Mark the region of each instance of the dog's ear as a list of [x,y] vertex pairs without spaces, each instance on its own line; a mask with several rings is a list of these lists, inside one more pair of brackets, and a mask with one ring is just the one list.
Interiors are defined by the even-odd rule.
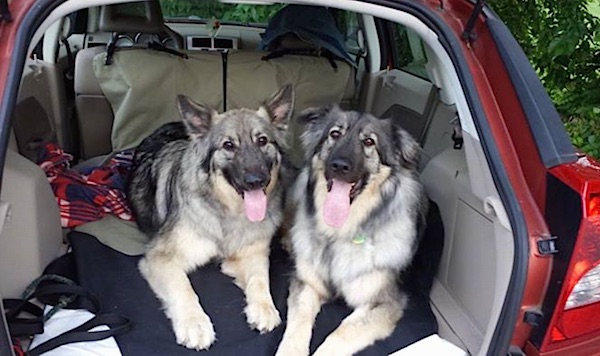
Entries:
[[328,105],[317,107],[311,107],[304,110],[298,115],[297,122],[302,125],[312,124],[316,123],[322,119],[326,117],[329,112],[337,108],[338,107],[334,104]]
[[283,87],[263,104],[264,108],[266,109],[273,124],[278,128],[282,130],[286,130],[294,109],[295,93],[292,84],[288,84]]
[[214,110],[196,102],[195,102],[188,97],[181,94],[177,96],[177,104],[179,112],[184,122],[188,132],[191,136],[198,137],[202,137],[206,135],[210,129]]
[[396,148],[385,152],[395,152],[394,159],[404,167],[410,169],[418,169],[420,156],[419,145],[415,139],[407,131],[403,129],[398,121],[399,120],[389,119],[382,120],[380,130],[386,131],[391,133],[390,137],[393,142],[390,143]]
[[403,166],[409,169],[417,169],[420,159],[420,147],[418,143],[409,132],[402,128],[398,121],[393,119],[387,119],[391,126],[396,147],[400,149],[400,158]]

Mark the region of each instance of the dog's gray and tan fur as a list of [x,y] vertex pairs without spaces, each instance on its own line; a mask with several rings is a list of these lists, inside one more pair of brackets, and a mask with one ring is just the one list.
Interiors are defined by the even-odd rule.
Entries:
[[[291,234],[295,271],[288,300],[287,326],[276,355],[307,355],[314,321],[323,303],[332,298],[342,297],[354,310],[326,339],[317,349],[315,355],[350,355],[390,335],[402,315],[408,299],[398,285],[398,275],[410,264],[418,243],[418,226],[424,223],[427,202],[416,172],[418,160],[418,145],[412,137],[391,120],[380,120],[368,114],[341,110],[337,105],[306,110],[299,118],[307,123],[302,139],[306,157],[304,167],[296,182],[293,193],[296,214]],[[327,205],[325,201],[336,180],[348,183],[351,202],[347,218],[341,227],[332,227],[325,218]]]
[[[192,349],[207,349],[216,340],[211,318],[204,312],[186,274],[214,259],[222,260],[221,268],[224,273],[233,277],[237,285],[245,291],[247,305],[244,311],[249,325],[261,332],[271,331],[282,321],[271,297],[268,277],[270,242],[281,222],[285,174],[284,153],[286,128],[293,109],[294,94],[292,86],[286,86],[265,102],[258,110],[238,109],[219,114],[183,96],[178,96],[178,107],[184,122],[166,124],[146,139],[137,149],[129,192],[129,197],[140,229],[153,238],[138,268],[163,305],[165,313],[170,320],[178,343]],[[249,192],[259,192],[259,203],[262,207],[252,223],[247,216],[249,207],[244,200]],[[265,194],[269,203],[264,204]]]

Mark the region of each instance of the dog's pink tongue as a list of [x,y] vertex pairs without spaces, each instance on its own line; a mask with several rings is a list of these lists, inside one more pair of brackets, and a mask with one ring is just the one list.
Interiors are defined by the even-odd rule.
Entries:
[[339,228],[343,225],[348,217],[350,209],[350,193],[352,186],[352,184],[334,179],[332,182],[332,186],[325,199],[324,204],[324,210],[323,215],[325,223],[333,227]]
[[245,212],[248,219],[252,222],[258,222],[264,220],[266,215],[267,205],[267,199],[266,195],[262,189],[258,189],[251,191],[244,191],[243,194]]

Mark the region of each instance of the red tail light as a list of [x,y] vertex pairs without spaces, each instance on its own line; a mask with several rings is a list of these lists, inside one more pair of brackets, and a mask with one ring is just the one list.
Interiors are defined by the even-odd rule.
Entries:
[[578,236],[562,290],[554,311],[547,334],[539,350],[543,352],[553,350],[581,342],[600,335],[600,194],[590,194],[586,206],[585,216],[580,226]]
[[590,216],[600,216],[600,194],[596,193],[597,194],[591,194],[587,206],[587,215]]

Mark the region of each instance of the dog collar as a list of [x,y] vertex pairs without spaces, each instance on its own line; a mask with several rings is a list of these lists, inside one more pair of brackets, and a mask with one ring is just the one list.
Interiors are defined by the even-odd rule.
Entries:
[[360,245],[365,243],[366,241],[366,237],[363,235],[359,235],[361,234],[354,236],[351,241],[352,241],[353,244]]

